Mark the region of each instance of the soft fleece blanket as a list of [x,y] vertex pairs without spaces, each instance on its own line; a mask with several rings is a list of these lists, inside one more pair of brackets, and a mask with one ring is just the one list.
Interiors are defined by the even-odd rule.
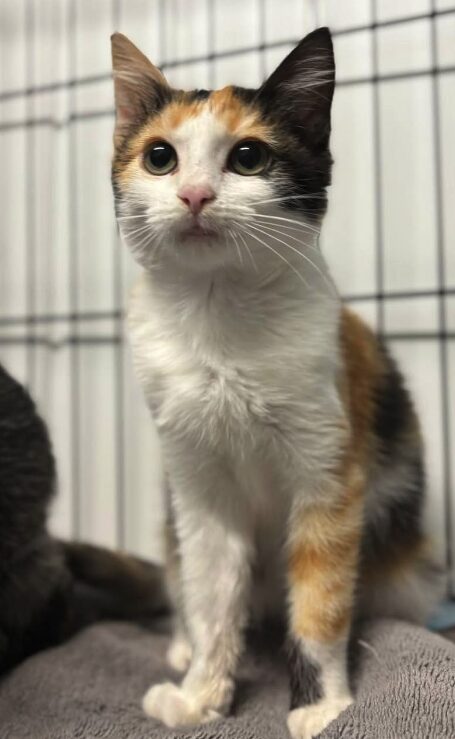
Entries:
[[[192,730],[179,731],[167,729],[145,716],[141,710],[140,699],[151,683],[175,677],[164,661],[168,638],[165,629],[152,632],[138,626],[113,623],[93,626],[64,645],[34,656],[0,682],[0,739],[191,739],[289,739],[285,721],[289,698],[285,662],[280,649],[265,640],[251,649],[240,671],[237,693],[232,715],[227,719]],[[443,638],[418,627],[392,620],[381,620],[364,627],[354,645],[353,684],[357,701],[320,735],[324,739],[438,739],[455,737],[455,645]]]

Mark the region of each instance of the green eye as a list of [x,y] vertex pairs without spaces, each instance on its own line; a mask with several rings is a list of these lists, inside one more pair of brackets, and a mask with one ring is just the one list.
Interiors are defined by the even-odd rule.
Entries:
[[262,143],[252,140],[246,140],[237,144],[230,153],[228,164],[229,168],[238,174],[246,176],[257,175],[265,170],[269,162],[270,158],[268,150]]
[[151,174],[158,175],[164,175],[169,173],[174,170],[177,165],[177,155],[175,150],[169,143],[162,141],[157,141],[144,153],[144,166]]

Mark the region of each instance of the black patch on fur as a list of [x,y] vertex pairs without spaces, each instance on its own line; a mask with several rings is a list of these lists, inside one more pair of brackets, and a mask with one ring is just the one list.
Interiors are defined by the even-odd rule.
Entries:
[[295,148],[292,144],[280,154],[280,161],[276,167],[276,173],[280,175],[276,188],[278,196],[283,197],[282,206],[291,211],[298,211],[303,213],[309,221],[317,223],[323,216],[327,208],[326,188],[330,185],[332,160],[329,150],[322,152],[315,156],[302,149],[298,149],[297,142]]
[[322,688],[320,681],[320,676],[321,672],[319,666],[308,659],[303,653],[298,643],[293,639],[288,646],[288,661],[290,676],[291,702],[290,708],[292,709],[315,703],[323,697]]
[[258,90],[251,88],[245,88],[238,86],[233,85],[232,88],[234,95],[240,99],[243,104],[249,105],[253,104],[257,98],[258,94]]
[[387,368],[376,391],[375,400],[376,409],[374,423],[374,432],[380,443],[380,451],[387,456],[393,455],[402,435],[414,420],[414,411],[411,399],[395,362],[389,354],[384,344],[380,341],[379,346],[385,364]]
[[[409,482],[408,486],[400,491],[385,505],[380,520],[366,523],[362,551],[362,560],[367,563],[376,562],[380,563],[386,559],[392,560],[401,551],[410,549],[422,539],[422,520],[425,486],[425,478],[422,457],[416,453],[415,459],[408,462],[408,474]],[[375,493],[380,497],[382,492],[379,490]]]
[[[275,129],[277,141],[275,149],[275,164],[269,171],[268,175],[273,182],[276,178],[277,195],[283,198],[282,206],[292,210],[302,212],[308,220],[317,223],[325,212],[327,207],[326,190],[331,181],[332,158],[329,150],[330,124],[330,111],[334,88],[335,68],[331,38],[328,29],[321,28],[305,37],[272,74],[255,94],[254,101],[261,107],[264,118]],[[309,85],[304,84],[309,77]]]
[[[378,342],[385,369],[375,389],[375,413],[373,429],[378,450],[379,472],[373,494],[377,496],[379,512],[373,520],[366,522],[362,546],[362,561],[366,566],[371,565],[375,567],[399,559],[403,552],[417,546],[423,539],[422,521],[425,490],[425,476],[423,460],[423,453],[418,432],[418,423],[412,401],[396,364],[389,354],[385,344]],[[392,473],[394,469],[399,469],[403,479],[397,476],[396,483],[397,489],[391,497],[390,491],[384,492],[380,488],[381,470]]]
[[279,106],[271,107],[271,101],[258,97],[258,90],[244,88],[233,86],[234,93],[245,105],[258,106],[265,123],[271,126],[276,135],[277,143],[272,149],[273,158],[272,164],[262,176],[274,184],[277,196],[283,198],[281,206],[289,210],[302,212],[309,221],[318,222],[327,209],[326,188],[331,184],[331,169],[333,161],[328,146],[328,139],[326,144],[313,149],[303,143],[301,130],[285,113],[280,111]]
[[210,90],[203,89],[199,89],[197,90],[191,91],[187,93],[187,97],[189,102],[200,100],[205,100],[210,96],[211,92]]

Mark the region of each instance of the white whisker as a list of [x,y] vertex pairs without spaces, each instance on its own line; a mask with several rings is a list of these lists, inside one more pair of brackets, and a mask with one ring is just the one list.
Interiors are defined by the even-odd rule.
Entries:
[[253,238],[275,254],[278,257],[296,274],[306,287],[307,289],[311,289],[309,285],[301,274],[285,257],[264,241],[256,235],[243,226],[243,230],[251,237]]
[[254,214],[261,217],[265,218],[287,222],[299,225],[301,228],[305,228],[319,234],[321,229],[318,229],[305,222],[304,223],[295,219],[291,219],[280,216],[271,215],[267,214]]
[[309,263],[310,265],[320,276],[329,289],[332,294],[336,294],[332,283],[322,271],[310,258],[294,247],[285,241],[258,227],[251,224],[249,224],[250,227],[271,238],[282,244],[297,254],[303,259]]
[[[319,247],[302,240],[302,238],[295,235],[279,228],[272,226],[267,222],[263,222],[258,219],[257,220],[260,226],[266,230],[268,230],[272,233],[276,233],[282,236],[292,239],[303,246],[307,249],[320,253]],[[291,228],[293,227],[286,226],[283,228]],[[297,229],[292,229],[298,232],[300,231]]]
[[247,241],[241,232],[242,231],[236,231],[237,234],[243,243],[251,261],[255,272],[258,272],[258,268],[256,263],[254,260],[253,255]]
[[236,247],[236,248],[241,266],[243,267],[243,257],[241,253],[240,247],[231,229],[228,229],[228,234],[232,239]]
[[144,238],[143,238],[138,242],[137,242],[133,239],[132,245],[135,250],[142,249],[148,242],[149,244],[152,238],[152,234],[151,231],[146,233]]
[[142,218],[142,219],[145,218],[144,214],[138,214],[138,215],[118,216],[117,215],[117,219],[118,221],[123,220],[121,221],[126,220]]
[[142,232],[151,230],[149,224],[144,225],[132,230],[125,228],[122,229],[122,233],[129,237],[132,237]]
[[286,202],[290,200],[320,199],[325,200],[327,196],[319,194],[305,194],[301,195],[296,195],[279,197],[256,201],[252,205],[259,205],[276,202]]
[[304,228],[293,225],[291,225],[280,223],[271,223],[267,220],[260,217],[262,216],[255,216],[255,220],[271,226],[279,228],[288,230],[300,234],[304,234]]

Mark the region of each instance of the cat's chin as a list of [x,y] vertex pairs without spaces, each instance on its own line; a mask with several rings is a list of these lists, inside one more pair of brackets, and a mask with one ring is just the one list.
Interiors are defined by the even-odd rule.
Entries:
[[238,260],[237,252],[233,250],[221,233],[207,230],[202,232],[197,231],[184,232],[175,237],[172,248],[168,252],[171,262],[177,265],[183,265],[192,271],[205,273],[215,269],[232,266],[232,263]]
[[201,244],[205,246],[219,242],[219,235],[212,229],[207,228],[198,224],[192,226],[187,229],[181,231],[178,236],[178,241],[183,245],[190,242],[195,245]]

